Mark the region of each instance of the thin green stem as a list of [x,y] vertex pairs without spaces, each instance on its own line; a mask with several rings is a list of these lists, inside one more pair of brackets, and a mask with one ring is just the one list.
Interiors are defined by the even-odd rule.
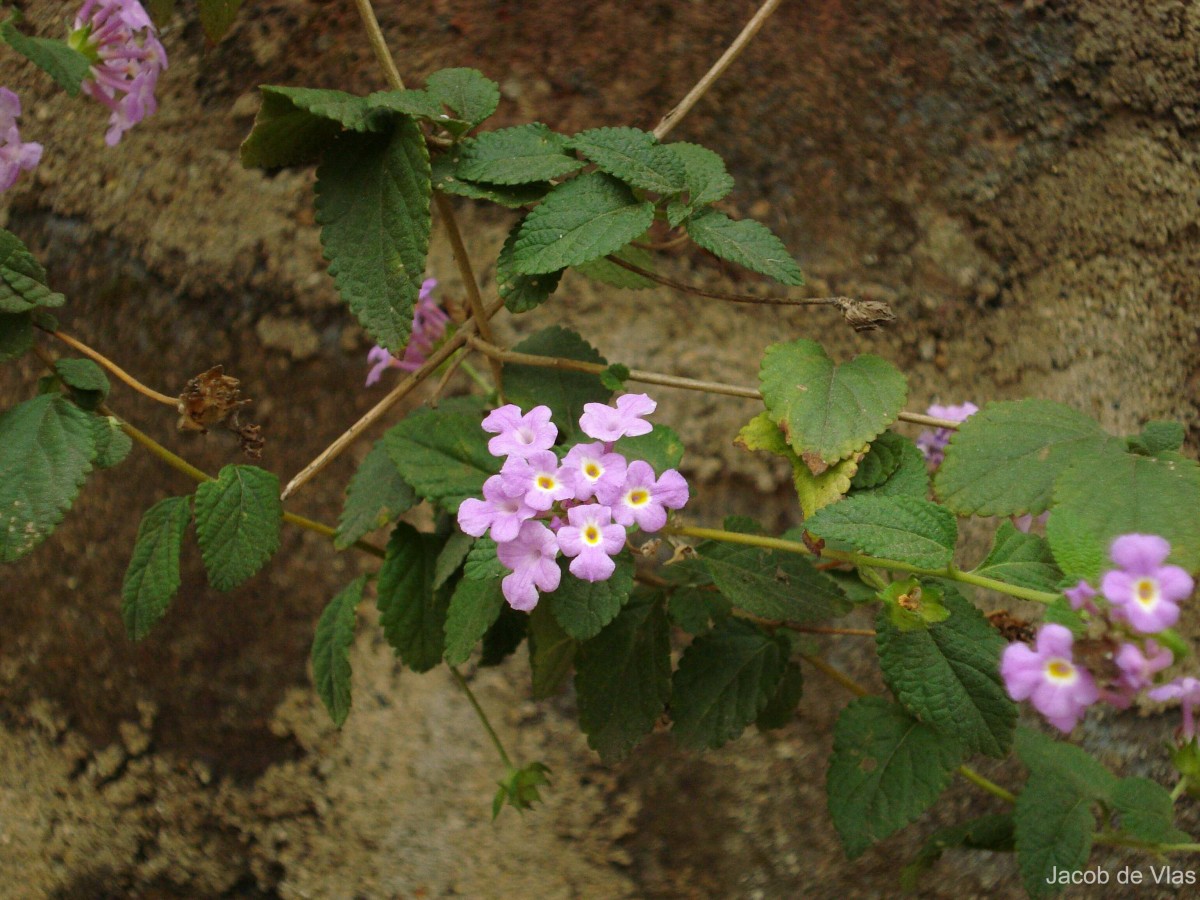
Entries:
[[968,766],[963,765],[958,767],[957,772],[965,778],[987,792],[1011,804],[1016,802],[1016,795],[992,781]]
[[404,83],[388,47],[374,11],[371,0],[355,0],[355,4],[366,30],[370,44],[390,86],[396,90],[404,90]]
[[1093,843],[1099,845],[1126,847],[1160,853],[1182,852],[1195,853],[1200,852],[1200,843],[1189,842],[1169,844],[1162,844],[1136,839],[1118,832],[1099,832],[1093,835]]
[[495,390],[492,384],[488,381],[484,375],[471,365],[467,360],[460,364],[460,369],[466,374],[482,389],[490,396]]
[[1190,781],[1189,777],[1184,774],[1178,781],[1173,788],[1170,795],[1173,803],[1179,799],[1187,789]]
[[479,720],[489,736],[501,760],[509,772],[514,771],[515,767],[485,712],[472,691],[467,681],[456,666],[448,665],[449,669],[461,690],[463,691],[474,710]]

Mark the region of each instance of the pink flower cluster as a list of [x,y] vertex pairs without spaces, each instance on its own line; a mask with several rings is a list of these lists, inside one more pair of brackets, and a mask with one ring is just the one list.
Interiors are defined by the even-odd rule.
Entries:
[[[944,458],[944,451],[953,433],[950,428],[939,428],[922,431],[914,441],[930,465],[935,468],[940,465]],[[978,411],[978,407],[969,401],[957,406],[944,406],[935,404],[928,407],[927,414],[934,417],[961,423]]]
[[552,592],[560,586],[561,572],[555,560],[560,552],[571,560],[569,570],[575,577],[591,582],[607,580],[615,570],[614,556],[626,545],[626,529],[636,527],[647,533],[660,530],[667,522],[667,510],[683,508],[689,498],[688,484],[679,472],[671,468],[658,476],[645,460],[629,461],[612,447],[622,437],[649,434],[652,426],[642,418],[654,411],[657,403],[644,394],[619,396],[614,406],[586,403],[578,425],[595,442],[575,444],[561,460],[552,449],[559,434],[547,406],[538,406],[526,413],[512,403],[495,410],[481,423],[484,430],[495,435],[488,444],[491,454],[507,458],[500,471],[483,485],[483,499],[469,498],[459,506],[458,521],[464,533],[478,537],[488,532],[496,542],[499,561],[511,571],[502,581],[503,594],[513,608],[524,611],[535,608],[541,592]]
[[87,57],[91,63],[90,73],[81,87],[84,92],[107,107],[111,113],[105,143],[114,147],[126,131],[157,110],[157,103],[154,94],[160,74],[167,69],[167,56],[150,18],[138,0],[85,0],[75,19],[68,40],[69,45]]
[[450,320],[448,315],[431,296],[438,283],[436,279],[425,279],[421,287],[415,307],[411,336],[402,358],[396,358],[384,347],[377,345],[368,354],[368,362],[373,364],[365,383],[368,387],[377,383],[388,368],[395,367],[408,372],[415,371],[425,364],[428,356],[444,335]]
[[[1151,687],[1154,677],[1173,663],[1173,654],[1150,637],[1172,627],[1180,617],[1179,603],[1191,594],[1195,583],[1183,568],[1164,564],[1170,552],[1170,543],[1157,535],[1127,534],[1114,539],[1109,554],[1116,568],[1103,573],[1099,593],[1084,581],[1064,592],[1072,608],[1103,624],[1103,635],[1088,641],[1102,650],[1095,673],[1073,659],[1073,632],[1059,624],[1044,624],[1038,631],[1033,649],[1022,643],[1011,644],[1003,653],[1000,670],[1010,696],[1017,701],[1028,700],[1052,724],[1064,732],[1071,731],[1092,704],[1102,700],[1121,710],[1129,706],[1138,692]],[[1195,730],[1191,707],[1200,700],[1200,682],[1188,677],[1146,692],[1152,700],[1181,699],[1184,703],[1184,733],[1190,739]],[[1106,602],[1103,608],[1095,601],[1101,594]]]
[[43,148],[41,144],[32,142],[21,143],[17,120],[21,113],[21,104],[17,95],[7,88],[0,87],[0,191],[6,190],[14,184],[21,171],[33,170],[41,159]]

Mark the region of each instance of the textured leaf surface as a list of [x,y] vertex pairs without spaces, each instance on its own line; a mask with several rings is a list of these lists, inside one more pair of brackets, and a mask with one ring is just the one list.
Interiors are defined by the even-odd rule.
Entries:
[[388,545],[386,558],[379,572],[377,606],[381,614],[380,622],[386,638],[404,664],[416,672],[424,672],[438,665],[442,660],[445,648],[445,626],[449,594],[433,590],[433,581],[436,562],[441,543],[436,536],[421,533],[406,523],[397,523]]
[[416,492],[403,478],[388,452],[386,442],[380,440],[366,456],[348,485],[342,512],[339,518],[334,544],[339,550],[347,548],[370,532],[382,527],[412,507],[417,501]]
[[341,91],[277,86],[261,86],[262,102],[251,131],[239,150],[241,161],[246,168],[276,168],[313,163],[342,129],[369,130],[375,120],[371,115],[370,100]]
[[513,267],[517,273],[531,275],[551,273],[568,266],[578,265],[608,255],[636,238],[649,228],[653,221],[654,209],[650,202],[638,200],[626,185],[604,173],[594,172],[572,179],[554,188],[540,205],[527,216],[520,230],[513,252]]
[[957,514],[979,516],[1037,514],[1049,508],[1056,479],[1071,463],[1089,458],[1115,439],[1105,433],[1093,419],[1066,406],[1039,398],[991,403],[967,419],[952,436],[934,480],[935,491],[942,503]]
[[[433,587],[438,588],[450,581],[464,564],[466,559],[476,542],[476,538],[455,529],[449,534],[436,560]],[[494,547],[488,548],[494,557]]]
[[836,583],[819,571],[805,558],[797,554],[738,544],[706,541],[697,548],[697,553],[704,562],[721,592],[738,608],[767,619],[799,623],[809,623],[823,621],[847,613],[851,607]]
[[881,485],[867,489],[855,489],[854,496],[908,496],[925,499],[929,496],[930,478],[927,464],[923,455],[912,440],[903,437],[899,445],[900,459],[898,467]]
[[458,665],[466,661],[477,643],[482,639],[498,618],[505,602],[502,591],[500,575],[481,580],[463,578],[458,582],[450,601],[445,624],[446,645],[445,658],[451,665]]
[[[505,390],[508,400],[526,410],[542,404],[549,406],[561,434],[569,436],[575,433],[585,404],[591,402],[606,403],[612,394],[598,375],[544,367],[509,364],[505,366]],[[574,331],[558,326],[551,326],[521,341],[513,349],[527,354],[559,357],[606,365],[607,361],[590,344]]]
[[546,181],[564,176],[582,168],[585,163],[566,152],[566,139],[539,122],[480,134],[464,145],[455,172],[456,176],[469,180],[511,185]]
[[0,313],[0,362],[5,362],[22,356],[32,348],[33,342],[33,331],[32,316],[28,311],[23,313]]
[[528,617],[520,617],[528,620],[529,634],[529,648],[532,682],[532,696],[534,700],[546,699],[556,694],[573,666],[579,643],[564,630],[544,603],[539,603]]
[[1142,777],[1121,778],[1113,791],[1112,800],[1115,809],[1119,816],[1122,830],[1135,839],[1156,843],[1189,843],[1193,839],[1174,825],[1175,815],[1174,806],[1169,792],[1158,783]]
[[648,462],[658,475],[666,470],[680,467],[685,450],[683,443],[676,432],[667,426],[653,425],[651,431],[647,434],[619,439],[614,445],[614,451],[623,455],[630,461],[640,459]]
[[1007,645],[977,608],[949,589],[943,601],[951,616],[926,628],[904,631],[896,627],[885,609],[881,609],[876,622],[876,639],[881,669],[896,699],[912,714],[970,750],[1002,759],[1011,747],[1018,710],[1009,698],[998,673],[1000,654]]
[[15,18],[11,17],[0,24],[0,36],[15,51],[25,57],[53,78],[56,83],[73,98],[80,93],[82,81],[88,75],[90,64],[86,56],[63,41],[59,40],[26,36],[15,28]]
[[952,561],[957,535],[957,524],[954,515],[942,507],[924,500],[908,497],[851,497],[822,509],[805,522],[807,530],[822,538],[846,542],[872,556],[900,561],[928,568],[943,568]]
[[513,260],[513,250],[523,222],[518,222],[509,233],[502,247],[497,262],[497,287],[500,295],[509,311],[517,314],[527,312],[538,307],[554,293],[562,277],[563,270],[537,275],[523,275],[515,270]]
[[506,575],[510,572],[498,559],[496,544],[490,537],[481,537],[476,540],[469,553],[464,565],[464,577],[473,580],[487,580]]
[[972,573],[1002,581],[1006,583],[1055,593],[1064,575],[1055,562],[1048,543],[1038,535],[1021,532],[1010,522],[1004,521],[995,534],[993,546],[986,559]]
[[676,142],[665,145],[683,161],[685,169],[685,187],[688,192],[690,205],[695,208],[701,207],[717,201],[727,196],[734,186],[734,180],[728,173],[723,159],[716,153],[700,145],[684,142]]
[[542,181],[512,185],[507,185],[467,180],[456,174],[457,154],[440,154],[431,163],[431,176],[433,187],[448,194],[493,202],[508,208],[516,209],[539,202],[553,186],[548,182]]
[[122,429],[118,420],[109,416],[96,416],[92,420],[94,442],[96,454],[93,463],[99,469],[111,468],[122,462],[128,455],[132,448],[132,440]]
[[[449,118],[441,101],[426,90],[411,89],[374,92],[366,98],[367,105],[370,109],[385,111],[422,118],[437,122],[444,122]],[[465,126],[465,122],[460,123]]]
[[735,444],[751,451],[763,450],[785,458],[792,465],[793,481],[802,510],[806,518],[812,516],[816,511],[837,501],[849,490],[859,462],[857,453],[828,468],[819,475],[815,475],[787,443],[781,430],[766,411],[758,415],[742,428],[735,440]]
[[1094,757],[1077,746],[1050,737],[1026,727],[1019,727],[1016,734],[1015,747],[1018,755],[1031,773],[1050,777],[1067,785],[1080,796],[1111,803],[1118,784],[1116,777]]
[[717,590],[706,590],[699,587],[680,587],[672,592],[669,602],[668,609],[671,620],[679,627],[688,633],[694,635],[702,634],[709,630],[712,624],[728,617],[732,610],[732,603]]
[[426,91],[449,108],[472,128],[493,114],[498,107],[500,96],[499,86],[474,68],[451,68],[437,71],[430,75],[426,82]]
[[65,302],[64,296],[51,290],[47,285],[47,277],[44,269],[16,236],[0,228],[0,313],[22,313],[38,307],[52,308],[62,306]]
[[580,727],[588,737],[588,743],[607,764],[623,759],[643,737],[653,729],[672,691],[669,629],[660,594],[647,591],[636,591],[628,604],[615,619],[595,637],[579,646],[575,683],[578,701]]
[[754,722],[760,730],[771,730],[785,727],[794,720],[797,707],[801,700],[803,689],[803,672],[798,663],[792,661],[787,663],[782,677],[772,697]]
[[835,727],[833,752],[830,758],[827,781],[830,814],[849,857],[854,858],[879,841],[908,824],[936,801],[962,759],[962,749],[933,729],[917,721],[897,705],[879,697],[862,697],[851,702],[842,712]]
[[639,247],[629,244],[612,254],[575,267],[575,271],[590,279],[615,287],[630,290],[644,290],[656,287],[656,282],[625,268],[612,261],[613,256],[645,270],[651,271],[655,270],[655,258],[651,253]]
[[613,575],[605,581],[589,582],[578,578],[569,572],[568,565],[570,561],[565,558],[558,559],[562,574],[559,588],[542,599],[564,630],[577,640],[587,640],[594,637],[616,617],[629,597],[633,584],[634,565],[629,552],[624,549],[615,559],[616,567]]
[[131,558],[123,579],[121,614],[128,636],[133,640],[142,640],[165,614],[181,583],[180,560],[184,534],[191,517],[191,499],[187,497],[171,497],[156,503],[143,514]]
[[481,428],[481,416],[451,410],[444,405],[438,409],[422,409],[415,411],[387,432],[382,441],[398,471],[420,496],[455,512],[463,499],[482,496],[483,481],[499,470],[501,461],[487,452],[488,435]]
[[895,421],[907,397],[906,379],[891,363],[866,353],[846,363],[836,364],[815,341],[801,339],[793,342],[775,344],[767,348],[760,368],[760,383],[768,413],[781,428],[788,443],[797,454],[807,460],[806,453],[828,464],[833,464],[859,450]]
[[571,138],[569,146],[586,157],[604,171],[634,187],[666,195],[681,192],[685,186],[685,171],[683,159],[671,149],[660,145],[652,134],[631,127],[605,127],[585,131]]
[[95,454],[94,433],[90,416],[58,394],[43,394],[12,408],[0,416],[0,561],[11,562],[27,554],[52,532],[74,500],[89,471]]
[[72,396],[78,404],[86,409],[93,410],[102,403],[109,393],[110,386],[103,369],[90,359],[76,359],[62,358],[55,361],[55,371],[61,381],[71,389]]
[[231,590],[255,574],[278,549],[282,512],[278,477],[260,468],[246,465],[230,465],[221,469],[216,480],[199,484],[195,497],[195,509],[197,536],[210,585],[219,590]]
[[200,22],[209,40],[214,43],[219,42],[226,34],[234,22],[243,0],[198,0]]
[[1076,872],[1085,866],[1091,852],[1095,819],[1089,798],[1081,795],[1062,782],[1048,776],[1034,773],[1017,798],[1014,812],[1016,852],[1023,883],[1030,896],[1036,898],[1051,896],[1062,891],[1063,885],[1051,881],[1055,872]]
[[314,683],[318,694],[336,726],[341,727],[350,711],[351,703],[351,670],[349,651],[354,639],[357,608],[362,599],[367,580],[365,574],[349,584],[329,602],[318,621],[311,653]]
[[905,439],[893,432],[885,431],[871,443],[869,450],[860,463],[851,484],[853,489],[858,490],[877,488],[886,482],[899,468],[903,458]]
[[687,230],[693,242],[715,255],[765,275],[785,285],[798,286],[805,282],[800,268],[781,241],[764,224],[751,220],[734,220],[714,209],[706,209],[688,219]]
[[784,669],[787,642],[772,637],[758,627],[742,621],[731,619],[717,625],[709,632],[696,638],[684,652],[673,680],[670,704],[674,736],[682,745],[695,749],[716,748],[739,736],[746,727],[755,721],[774,695]]
[[318,168],[316,208],[325,256],[339,293],[364,328],[382,345],[396,353],[403,351],[410,335],[414,307],[424,275],[430,232],[430,167],[424,137],[412,119],[398,119],[391,134],[342,133],[331,144]]

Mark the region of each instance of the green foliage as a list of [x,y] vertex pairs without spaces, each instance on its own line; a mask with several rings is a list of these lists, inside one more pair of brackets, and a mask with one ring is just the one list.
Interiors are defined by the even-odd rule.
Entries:
[[62,306],[65,302],[64,296],[48,288],[46,272],[20,240],[10,232],[0,228],[0,313],[20,314],[38,308],[52,308]]
[[0,313],[0,363],[21,357],[33,347],[33,328],[32,315],[28,312],[14,314],[6,313]]
[[829,811],[849,858],[853,859],[877,842],[911,822],[937,800],[962,758],[962,750],[956,743],[909,715],[903,708],[880,697],[861,697],[851,702],[840,714],[834,733],[834,744],[827,775]]
[[881,669],[889,687],[908,712],[969,750],[1002,759],[1011,747],[1018,709],[1008,696],[998,673],[999,659],[1006,644],[978,609],[951,590],[943,600],[951,616],[926,628],[902,630],[894,625],[886,609],[881,609],[876,622],[876,639]]
[[[435,589],[449,582],[459,571],[476,542],[475,537],[454,529],[448,536],[436,560],[433,584]],[[494,544],[490,539],[484,538],[484,551],[494,558],[495,553]]]
[[614,574],[606,580],[593,582],[586,581],[571,574],[568,569],[569,560],[560,557],[559,564],[562,574],[559,588],[543,598],[556,620],[571,637],[584,641],[593,638],[616,617],[628,599],[633,585],[634,563],[628,550],[624,550],[614,558],[615,566]]
[[348,484],[342,512],[339,519],[333,545],[340,550],[346,549],[369,533],[394,520],[417,502],[417,495],[400,473],[390,455],[385,441],[379,441],[371,449]]
[[89,471],[96,453],[91,417],[60,395],[52,393],[38,396],[0,415],[0,514],[0,561],[12,562],[30,552],[53,531],[73,502]]
[[586,263],[616,251],[645,232],[653,222],[655,207],[648,201],[639,201],[625,184],[604,173],[594,172],[579,176],[555,187],[538,207],[529,213],[522,225],[513,249],[513,267],[518,274],[533,275],[555,272],[565,267]]
[[671,619],[676,625],[689,634],[698,635],[707,632],[714,622],[718,622],[729,616],[733,608],[732,603],[717,590],[708,590],[701,587],[686,586],[675,589],[671,594],[668,605],[668,611]]
[[1003,852],[1011,852],[1014,848],[1014,826],[1012,814],[986,815],[963,824],[939,829],[930,836],[916,857],[900,873],[900,887],[907,892],[917,892],[919,885],[919,879],[935,865],[945,850],[957,848]]
[[849,490],[858,464],[857,453],[815,475],[788,444],[780,427],[773,421],[767,411],[759,414],[742,428],[734,443],[750,451],[763,450],[784,458],[792,465],[793,481],[802,510],[806,518],[812,516],[817,510],[837,501]]
[[374,131],[385,127],[384,117],[375,113],[369,99],[336,90],[263,85],[260,89],[262,93],[262,102],[251,131],[241,146],[240,157],[244,167],[270,169],[307,164],[317,161],[321,154],[344,128],[356,131]]
[[641,459],[649,463],[656,473],[660,474],[666,470],[680,467],[685,449],[682,441],[674,430],[665,425],[653,425],[651,431],[643,435],[620,438],[614,445],[613,451],[624,455],[630,460]]
[[[930,479],[927,464],[923,455],[912,440],[901,437],[898,446],[900,459],[898,467],[883,483],[871,488],[855,488],[853,496],[906,496],[924,499],[929,495]],[[894,436],[892,432],[885,432],[881,437]]]
[[[549,406],[561,434],[569,437],[575,434],[585,404],[591,402],[605,403],[612,394],[597,374],[509,363],[505,368],[505,391],[508,400],[527,410],[536,405]],[[551,326],[530,336],[515,346],[514,350],[528,354],[559,357],[604,365],[608,362],[591,345],[575,332],[560,326]]]
[[1082,868],[1090,857],[1095,821],[1089,797],[1076,791],[1068,784],[1047,775],[1033,774],[1018,797],[1014,809],[1015,847],[1024,886],[1031,897],[1036,898],[1051,896],[1061,891],[1063,886],[1050,880],[1054,872],[1073,872]]
[[1039,399],[989,403],[963,423],[951,439],[934,480],[935,491],[942,503],[957,514],[979,516],[1038,514],[1049,508],[1056,479],[1070,464],[1089,458],[1114,439],[1105,433],[1094,420],[1062,404]]
[[541,305],[557,288],[564,270],[538,275],[526,275],[518,273],[514,268],[513,259],[514,247],[524,220],[515,225],[509,233],[498,256],[496,276],[498,293],[511,313],[518,314],[531,311]]
[[216,480],[202,483],[197,488],[195,498],[196,532],[209,582],[214,588],[224,591],[231,590],[255,574],[279,548],[282,513],[279,479],[274,474],[257,467],[245,465],[229,465],[221,469]]
[[371,109],[420,118],[439,124],[448,124],[463,130],[468,124],[460,119],[449,119],[442,102],[426,90],[400,89],[372,93],[366,98],[367,106]]
[[676,142],[665,146],[682,160],[685,168],[685,188],[689,196],[688,206],[693,210],[710,204],[726,197],[734,186],[734,180],[727,172],[724,161],[718,154],[700,145],[684,142]]
[[1052,512],[1046,524],[1047,540],[1055,562],[1062,571],[1067,581],[1076,582],[1080,579],[1096,579],[1100,573],[1110,565],[1106,546],[1101,546],[1094,538],[1080,516],[1070,509],[1057,508]]
[[497,620],[484,637],[479,665],[483,667],[500,665],[505,659],[516,651],[524,640],[529,628],[530,616],[514,609],[506,603],[502,608]]
[[501,583],[504,571],[497,559],[495,543],[489,539],[479,539],[468,553],[465,577],[458,582],[450,601],[445,624],[446,647],[445,656],[449,664],[456,665],[466,661],[475,646],[495,624],[505,604]]
[[580,726],[587,735],[589,745],[598,752],[605,763],[622,760],[654,726],[663,710],[671,691],[671,670],[669,628],[660,593],[637,589],[620,614],[597,635],[579,646],[575,683],[578,701]]
[[902,632],[924,631],[931,625],[944,621],[950,617],[950,611],[942,602],[945,592],[937,583],[911,578],[889,582],[877,595],[883,602],[881,613],[889,618],[891,624]]
[[96,416],[91,420],[93,428],[93,436],[96,454],[93,462],[97,469],[113,468],[124,460],[132,448],[132,440],[125,432],[116,418],[108,416]]
[[509,570],[498,560],[495,541],[488,537],[480,537],[475,542],[467,556],[464,566],[464,575],[467,579],[476,580],[486,580],[507,575]]
[[1019,727],[1016,734],[1015,747],[1018,755],[1032,774],[1044,776],[1067,786],[1076,793],[1090,800],[1100,800],[1111,804],[1119,782],[1114,775],[1087,752],[1071,744],[1053,739],[1026,727]]
[[180,558],[185,531],[191,517],[191,497],[171,497],[158,502],[143,514],[130,562],[125,573],[122,589],[121,615],[128,635],[132,640],[142,640],[165,614],[181,583]]
[[437,557],[442,543],[436,536],[422,533],[402,521],[395,527],[388,545],[384,562],[379,571],[377,604],[385,637],[405,665],[417,673],[427,671],[441,663],[445,650],[445,630],[449,593],[446,588],[435,592],[433,582]]
[[243,0],[198,0],[200,22],[207,37],[214,44],[220,41],[226,34],[235,20]]
[[506,804],[523,813],[526,809],[531,809],[534,803],[540,802],[539,787],[550,784],[547,776],[551,770],[542,763],[536,762],[519,769],[513,769],[508,772],[505,779],[499,782],[499,787],[493,802],[493,821]]
[[696,244],[717,256],[769,277],[785,285],[796,286],[805,284],[800,268],[782,243],[767,226],[753,220],[734,220],[713,209],[706,209],[690,217],[687,223],[688,234]]
[[1151,456],[1166,452],[1180,450],[1186,435],[1184,427],[1181,423],[1173,421],[1154,420],[1146,423],[1141,433],[1127,438],[1127,445],[1131,451]]
[[532,699],[537,700],[546,699],[556,694],[573,666],[579,644],[560,625],[545,602],[538,604],[528,616],[520,616],[528,622],[529,640],[529,652],[532,681]]
[[1112,794],[1112,804],[1118,816],[1122,830],[1133,839],[1162,844],[1192,842],[1192,837],[1174,826],[1175,812],[1170,793],[1158,783],[1142,777],[1130,777],[1119,780]]
[[363,575],[350,583],[329,602],[318,621],[311,652],[314,682],[319,696],[337,728],[343,725],[351,706],[351,672],[349,650],[354,638],[357,608],[362,599],[368,576]]
[[514,185],[506,185],[462,179],[456,172],[458,153],[441,153],[431,162],[431,179],[434,188],[448,194],[492,202],[509,208],[516,209],[538,202],[547,194],[553,185],[545,181]]
[[771,730],[785,727],[793,721],[803,693],[803,671],[796,661],[788,661],[775,692],[755,721],[756,726],[761,730]]
[[1052,592],[1056,592],[1063,579],[1063,574],[1055,562],[1047,541],[1035,534],[1021,532],[1010,521],[1004,521],[995,533],[993,546],[986,559],[974,570],[973,574],[989,577],[1014,585]]
[[410,336],[414,307],[424,275],[430,232],[430,167],[424,137],[413,119],[399,119],[391,133],[377,134],[345,132],[338,136],[325,153],[318,171],[316,210],[324,252],[339,293],[364,328],[381,344],[395,353],[402,352]]
[[785,639],[772,637],[761,628],[741,620],[729,619],[718,624],[709,632],[696,638],[684,652],[673,680],[670,704],[674,736],[684,746],[695,749],[716,748],[739,736],[746,727],[755,721],[776,694],[789,647]]
[[465,498],[481,496],[484,481],[499,470],[501,461],[487,452],[488,435],[480,428],[480,416],[457,411],[445,403],[437,409],[418,409],[387,432],[382,442],[401,476],[411,485],[418,495],[454,512]]
[[498,106],[500,98],[499,86],[474,68],[451,68],[438,71],[430,75],[426,82],[426,91],[455,114],[458,118],[467,123],[468,129],[477,125],[494,113]]
[[810,623],[823,621],[845,614],[851,607],[836,583],[815,568],[809,560],[800,555],[753,546],[712,541],[703,543],[696,549],[722,594],[735,606],[762,618],[797,623]]
[[957,523],[952,513],[942,507],[924,500],[910,497],[868,497],[851,497],[824,508],[806,521],[805,527],[813,534],[828,540],[844,541],[872,556],[905,562],[917,566],[934,569],[944,568],[952,562],[957,536]]
[[642,290],[654,288],[656,283],[641,275],[631,271],[613,262],[613,258],[618,258],[644,270],[652,271],[655,267],[655,258],[648,250],[629,244],[607,256],[575,267],[577,272],[590,279],[618,288],[630,290]]
[[619,363],[615,363],[608,366],[606,370],[600,374],[601,381],[610,391],[615,392],[624,390],[625,383],[630,376],[630,369],[624,365]]
[[86,56],[61,40],[31,37],[22,34],[15,26],[17,16],[11,16],[0,24],[0,36],[11,48],[48,74],[72,97],[78,96],[83,81],[89,73],[90,63]]
[[814,474],[822,474],[822,463],[832,465],[860,449],[895,421],[907,398],[906,379],[893,365],[877,356],[864,354],[847,363],[835,364],[816,341],[801,339],[788,343],[777,343],[767,348],[760,368],[760,382],[765,404],[771,420],[778,424],[788,444],[808,465]]
[[472,181],[480,181],[503,185],[513,185],[544,182],[570,174],[582,168],[584,164],[566,151],[566,138],[552,131],[540,122],[482,133],[464,144],[455,169],[455,176]]
[[106,398],[110,389],[108,380],[102,368],[90,359],[76,359],[62,358],[55,361],[54,369],[59,378],[71,391],[73,399],[82,407],[89,410],[95,410]]
[[870,449],[859,463],[858,468],[851,482],[851,487],[855,490],[868,490],[882,486],[897,472],[904,458],[905,438],[891,431],[884,431],[870,445]]
[[633,187],[668,195],[681,192],[685,187],[685,173],[684,162],[672,149],[661,146],[652,134],[631,127],[606,127],[588,130],[571,138],[568,145],[596,164],[599,169],[616,177]]

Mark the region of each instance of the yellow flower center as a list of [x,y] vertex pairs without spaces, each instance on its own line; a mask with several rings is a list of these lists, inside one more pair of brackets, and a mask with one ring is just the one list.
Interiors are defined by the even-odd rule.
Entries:
[[589,479],[595,481],[601,476],[602,471],[599,465],[594,462],[588,462],[583,468],[583,472]]
[[1135,582],[1134,591],[1137,600],[1143,605],[1149,607],[1155,605],[1159,599],[1159,592],[1156,580],[1149,578],[1142,578]]
[[650,498],[649,493],[644,489],[635,489],[628,494],[627,499],[627,503],[631,506],[638,506],[646,504]]
[[1058,681],[1067,681],[1072,679],[1075,674],[1075,667],[1068,661],[1060,658],[1056,658],[1049,661],[1046,665],[1045,670],[1048,677]]
[[599,543],[601,537],[599,529],[594,525],[588,525],[583,531],[582,535],[585,542],[593,546]]
[[548,475],[541,475],[537,477],[536,483],[539,488],[543,490],[548,491],[555,487],[555,482],[554,478]]

